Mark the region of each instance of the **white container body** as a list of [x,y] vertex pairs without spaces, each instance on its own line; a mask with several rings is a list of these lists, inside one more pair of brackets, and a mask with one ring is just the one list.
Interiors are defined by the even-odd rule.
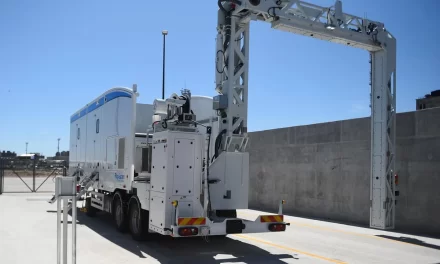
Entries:
[[78,167],[83,168],[86,176],[95,170],[99,171],[99,181],[95,183],[95,187],[104,190],[112,192],[116,189],[130,190],[134,176],[135,152],[135,133],[146,133],[148,127],[151,123],[151,118],[153,109],[152,105],[142,104],[136,103],[137,95],[131,89],[125,88],[113,88],[104,93],[71,116],[70,135],[70,141],[69,170],[71,174]]

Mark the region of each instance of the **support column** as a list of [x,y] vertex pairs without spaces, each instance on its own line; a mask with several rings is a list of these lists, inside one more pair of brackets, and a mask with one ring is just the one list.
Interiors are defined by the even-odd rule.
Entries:
[[57,264],[61,264],[61,207],[62,199],[58,198],[57,199]]
[[[65,177],[63,176],[57,176],[55,183],[55,195],[54,197],[57,201],[57,264],[68,264],[68,211],[72,208],[72,224],[71,255],[72,257],[69,263],[76,264],[76,241],[77,243],[76,235],[77,207],[76,203],[77,199],[76,186],[76,176]],[[69,204],[69,199],[71,199],[71,204]],[[61,227],[61,217],[63,222]]]
[[63,237],[62,235],[63,241],[63,264],[67,264],[67,259],[68,233],[68,200],[64,198],[63,201]]
[[386,49],[371,53],[371,134],[371,156],[370,217],[370,227],[381,229],[394,229],[395,225],[395,211],[396,203],[395,194],[396,188],[394,180],[395,174],[395,166],[396,102],[396,67],[395,44],[394,39],[390,39],[385,45]]
[[249,21],[243,22],[236,16],[229,14],[221,13],[224,11],[220,10],[218,27],[219,33],[217,36],[216,65],[216,89],[218,93],[226,96],[227,100],[227,107],[220,110],[221,121],[220,124],[220,131],[227,130],[226,136],[243,136],[247,133],[248,87],[248,73],[249,51]]

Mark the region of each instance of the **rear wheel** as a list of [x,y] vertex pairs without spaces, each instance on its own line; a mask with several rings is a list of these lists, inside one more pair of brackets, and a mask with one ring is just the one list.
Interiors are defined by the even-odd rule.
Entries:
[[115,225],[118,231],[123,232],[127,231],[128,224],[123,202],[123,197],[120,192],[116,192],[113,198],[113,208],[112,213]]
[[148,220],[149,216],[148,211],[142,210],[139,200],[137,196],[133,196],[130,200],[129,207],[129,215],[128,219],[130,232],[132,235],[133,239],[138,241],[147,239],[148,234]]

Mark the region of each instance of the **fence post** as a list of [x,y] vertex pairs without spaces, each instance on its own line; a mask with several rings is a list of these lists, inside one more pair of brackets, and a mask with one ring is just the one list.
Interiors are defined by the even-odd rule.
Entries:
[[38,155],[34,154],[33,159],[33,187],[32,191],[35,192],[36,192],[36,188],[35,190],[36,186],[36,162],[37,156]]
[[3,159],[1,157],[0,159],[0,196],[3,192],[4,188],[4,171],[5,163]]
[[62,162],[64,163],[63,166],[63,176],[67,176],[67,172],[66,161]]

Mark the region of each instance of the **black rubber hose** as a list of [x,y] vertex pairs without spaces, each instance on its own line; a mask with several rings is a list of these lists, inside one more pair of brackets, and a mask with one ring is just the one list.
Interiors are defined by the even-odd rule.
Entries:
[[207,157],[205,165],[207,167],[205,167],[207,175],[206,181],[208,191],[207,196],[208,194],[208,212],[212,211],[211,210],[211,201],[210,197],[209,180],[209,174],[210,156],[210,145],[212,128],[213,127],[207,127],[208,139],[207,153]]
[[[227,27],[226,29],[225,40],[224,39],[223,51],[226,51],[230,41],[231,37],[231,28],[230,30],[231,22],[231,16],[232,10],[229,11],[225,9],[222,3],[225,2],[236,3],[234,4],[240,5],[243,3],[242,2],[238,0],[218,0],[218,5],[221,10],[225,13],[225,24],[230,27]],[[226,65],[228,63],[227,60],[225,61]]]
[[218,157],[218,153],[221,146],[221,142],[223,134],[226,134],[227,130],[225,129],[221,131],[217,136],[215,142],[215,150],[214,157],[216,158]]

